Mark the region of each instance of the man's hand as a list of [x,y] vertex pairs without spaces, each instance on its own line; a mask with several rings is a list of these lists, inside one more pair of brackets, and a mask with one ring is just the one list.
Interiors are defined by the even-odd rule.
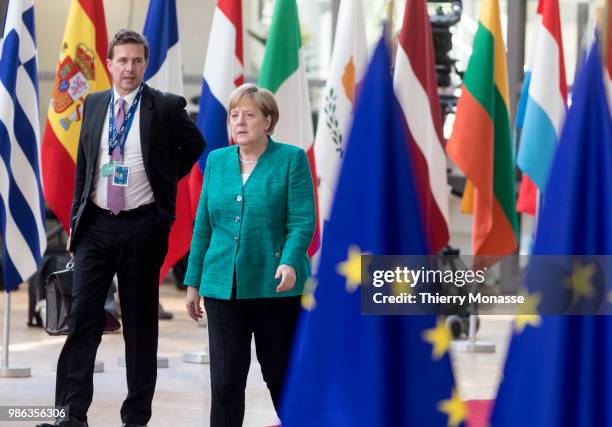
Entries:
[[72,229],[70,229],[67,240],[66,249],[66,250],[70,255],[70,256],[74,258],[74,251],[73,253],[70,249],[71,239],[71,235]]
[[189,286],[187,289],[186,306],[189,317],[196,321],[203,317],[203,310],[201,304],[201,298],[198,292],[198,288],[193,287]]
[[278,266],[276,273],[275,280],[281,278],[281,283],[276,287],[276,292],[284,292],[289,291],[293,289],[296,281],[296,274],[295,269],[291,266],[286,264],[282,264]]

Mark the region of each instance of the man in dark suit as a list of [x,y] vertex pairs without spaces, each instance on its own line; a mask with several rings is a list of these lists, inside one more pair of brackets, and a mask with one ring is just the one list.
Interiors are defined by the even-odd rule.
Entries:
[[141,35],[131,30],[120,30],[110,42],[107,63],[113,82],[111,90],[91,94],[85,101],[76,165],[76,183],[71,216],[71,234],[68,247],[75,257],[74,285],[69,334],[58,360],[55,404],[69,407],[70,419],[52,425],[87,427],[87,411],[93,398],[93,372],[96,353],[104,327],[104,300],[113,276],[117,273],[123,324],[128,394],[121,408],[121,418],[124,426],[144,426],[150,419],[157,369],[159,270],[167,252],[169,230],[174,219],[177,181],[188,173],[204,149],[205,140],[184,109],[186,102],[182,97],[157,91],[144,84],[143,79],[148,60],[148,44]]

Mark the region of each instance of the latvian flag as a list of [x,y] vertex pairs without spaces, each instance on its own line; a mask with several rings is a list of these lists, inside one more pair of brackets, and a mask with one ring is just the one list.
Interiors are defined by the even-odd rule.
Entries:
[[435,254],[446,245],[449,239],[448,223],[449,219],[449,209],[448,205],[449,193],[446,174],[446,161],[439,99],[437,93],[437,83],[431,30],[425,0],[408,0],[397,50],[394,80],[395,91],[408,128],[408,144],[414,164],[413,169],[419,197],[423,220],[430,250]]

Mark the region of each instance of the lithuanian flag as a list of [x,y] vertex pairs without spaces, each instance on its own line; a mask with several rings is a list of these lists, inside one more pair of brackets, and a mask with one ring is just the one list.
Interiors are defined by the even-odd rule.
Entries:
[[89,93],[110,88],[111,82],[105,62],[108,42],[103,4],[102,0],[72,0],[61,47],[59,60],[42,143],[42,164],[44,195],[48,205],[67,230],[70,223],[70,212],[75,181],[75,169],[78,141],[81,127],[82,111],[85,98]]
[[483,0],[479,24],[473,45],[473,52],[464,79],[461,96],[458,103],[453,133],[446,147],[449,156],[468,178],[461,210],[473,213],[473,254],[479,256],[494,256],[510,254],[516,250],[518,239],[518,223],[516,211],[513,150],[512,146],[509,113],[509,98],[506,55],[501,30],[499,4],[498,0]]

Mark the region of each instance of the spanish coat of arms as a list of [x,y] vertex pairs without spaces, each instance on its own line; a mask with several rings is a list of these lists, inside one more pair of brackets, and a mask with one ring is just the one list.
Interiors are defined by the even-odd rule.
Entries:
[[59,120],[62,127],[67,130],[72,122],[80,120],[82,103],[81,98],[85,96],[90,90],[91,86],[88,81],[95,79],[95,56],[93,51],[83,43],[79,43],[76,47],[74,59],[68,54],[59,65],[57,72],[52,93],[51,104],[56,113],[61,114],[77,102],[77,107],[74,112]]

